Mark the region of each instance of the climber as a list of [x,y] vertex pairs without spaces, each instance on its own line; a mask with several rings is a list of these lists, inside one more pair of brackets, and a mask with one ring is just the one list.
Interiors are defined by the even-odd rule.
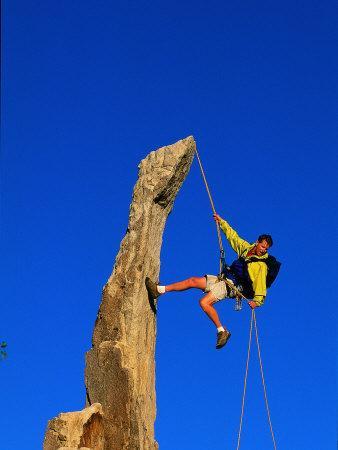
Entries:
[[[259,236],[256,242],[251,244],[239,237],[236,231],[223,219],[215,212],[214,219],[220,226],[231,246],[237,254],[239,258],[229,267],[225,267],[220,275],[206,275],[202,277],[192,277],[186,280],[163,286],[155,283],[147,277],[145,281],[149,296],[153,302],[162,294],[173,291],[183,291],[188,289],[195,288],[202,290],[205,294],[200,301],[200,306],[217,328],[217,336],[216,349],[222,348],[228,341],[231,334],[221,323],[216,310],[213,305],[217,302],[225,298],[233,298],[237,296],[234,290],[229,287],[229,283],[235,286],[247,299],[251,299],[248,303],[252,309],[261,306],[264,302],[266,295],[266,290],[276,278],[280,264],[274,257],[268,255],[267,251],[273,244],[271,236],[266,234]],[[226,278],[228,285],[224,280]]]

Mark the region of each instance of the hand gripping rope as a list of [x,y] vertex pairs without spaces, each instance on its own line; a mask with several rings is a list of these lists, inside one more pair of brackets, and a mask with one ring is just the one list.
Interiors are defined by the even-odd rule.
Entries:
[[[255,329],[256,343],[257,345],[261,376],[264,393],[265,404],[267,412],[268,420],[272,438],[274,450],[277,450],[275,438],[272,426],[270,411],[268,401],[262,361],[261,353],[258,335],[258,330],[255,312],[252,308],[251,315],[249,338],[245,373],[240,420],[236,450],[239,450],[240,444],[244,412],[247,381],[251,347],[253,324]],[[205,174],[198,151],[196,150],[196,154],[202,175],[212,208],[214,215],[216,212],[210,190],[206,178]],[[219,223],[216,221],[218,239],[220,250],[220,270],[221,272],[225,264],[225,255],[222,240]],[[238,299],[248,300],[241,292],[225,279],[222,280],[234,290]]]

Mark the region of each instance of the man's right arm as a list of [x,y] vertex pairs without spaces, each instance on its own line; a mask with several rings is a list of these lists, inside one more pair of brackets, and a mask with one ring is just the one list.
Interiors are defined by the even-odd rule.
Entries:
[[248,249],[251,245],[251,244],[246,241],[238,236],[237,232],[228,224],[228,222],[221,218],[218,214],[214,214],[214,217],[215,221],[219,223],[220,227],[225,234],[228,241],[233,249],[239,256],[243,254],[244,251]]

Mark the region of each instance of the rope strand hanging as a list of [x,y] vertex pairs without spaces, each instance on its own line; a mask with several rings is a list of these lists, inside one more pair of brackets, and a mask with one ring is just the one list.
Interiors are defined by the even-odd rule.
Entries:
[[[254,325],[259,360],[260,370],[264,394],[265,402],[270,430],[273,442],[274,450],[277,450],[275,438],[272,426],[271,416],[268,402],[266,386],[263,369],[261,353],[258,335],[258,330],[256,317],[254,308],[251,312],[251,314],[249,337],[246,365],[244,380],[240,420],[236,450],[239,450],[240,446],[241,435],[243,422],[245,402],[247,383],[249,364],[251,351],[252,331]],[[212,210],[215,215],[216,212],[214,204],[209,187],[198,151],[196,150],[196,154],[201,172],[210,201]],[[217,228],[217,232],[221,256],[221,261],[220,266],[222,266],[222,258],[224,258],[224,252],[219,222],[216,222]],[[249,300],[244,295],[225,279],[222,280],[234,290],[239,297],[245,300]]]
[[261,376],[264,394],[265,403],[268,419],[271,434],[274,448],[274,450],[278,450],[277,449],[275,438],[273,430],[272,425],[270,410],[268,402],[266,386],[264,375],[263,368],[261,353],[258,335],[258,330],[256,317],[254,309],[252,309],[251,316],[249,338],[246,366],[243,391],[241,412],[240,419],[240,423],[239,427],[237,445],[236,450],[239,450],[241,437],[243,419],[244,415],[244,409],[245,403],[246,391],[248,372],[250,357],[250,352],[251,346],[253,325],[254,323],[256,342],[257,346],[260,369]]
[[244,411],[246,392],[247,381],[249,365],[251,346],[252,335],[253,317],[254,310],[252,310],[250,325],[249,340],[248,344],[247,357],[245,374],[244,379],[244,384],[242,400],[241,411],[240,421],[239,428],[237,444],[237,446],[236,450],[239,450],[241,435],[243,419],[244,415]]
[[262,360],[260,346],[258,336],[258,330],[256,318],[254,309],[253,311],[252,309],[252,314],[254,321],[255,333],[259,359],[262,382],[264,393],[265,403],[268,417],[269,425],[272,437],[274,448],[274,450],[278,450],[277,449],[274,433],[273,431],[271,418],[269,405],[268,402],[266,386],[264,375]]

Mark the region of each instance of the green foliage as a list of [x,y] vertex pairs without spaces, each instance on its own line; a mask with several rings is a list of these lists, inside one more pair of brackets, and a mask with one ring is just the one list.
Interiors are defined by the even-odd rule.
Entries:
[[1,360],[7,357],[7,353],[4,349],[7,347],[7,343],[3,341],[1,342],[0,343],[0,360]]

